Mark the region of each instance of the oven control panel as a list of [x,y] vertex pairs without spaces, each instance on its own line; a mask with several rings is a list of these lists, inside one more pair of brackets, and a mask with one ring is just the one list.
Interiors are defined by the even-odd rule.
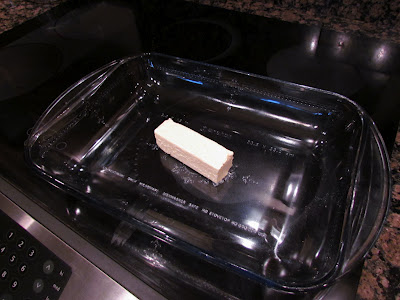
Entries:
[[71,267],[64,262],[23,228],[16,222],[0,210],[0,300],[23,299],[42,299],[55,300],[59,298],[71,275]]
[[[93,299],[100,300],[118,299],[131,300],[139,299],[86,257],[90,257],[118,278],[124,276],[129,282],[131,290],[147,299],[166,299],[132,275],[118,265],[113,265],[113,261],[73,232],[57,219],[9,186],[3,185],[4,190],[13,197],[14,201],[2,191],[1,187],[3,183],[0,176],[0,300],[89,300]],[[77,249],[83,250],[84,257]]]

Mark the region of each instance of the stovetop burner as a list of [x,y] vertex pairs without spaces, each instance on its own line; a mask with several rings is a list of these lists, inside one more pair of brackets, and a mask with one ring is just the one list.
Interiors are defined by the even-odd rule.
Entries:
[[[158,34],[153,38],[153,46],[155,51],[173,55],[179,57],[184,57],[189,54],[191,59],[211,63],[227,57],[234,53],[240,42],[240,37],[238,32],[229,24],[221,20],[215,20],[203,18],[201,19],[192,19],[179,21],[162,28]],[[185,43],[185,47],[181,46]]]
[[360,90],[364,85],[361,76],[355,67],[344,63],[326,60],[319,58],[312,54],[305,52],[301,47],[292,47],[294,48],[285,49],[275,54],[267,64],[267,72],[269,76],[287,81],[294,82],[322,89],[336,92],[345,96],[350,97]]
[[[74,40],[89,41],[109,41],[113,36],[117,43],[117,39],[121,39],[120,34],[126,33],[131,34],[130,38],[133,40],[138,41],[136,33],[131,31],[135,28],[135,18],[132,12],[117,5],[109,5],[104,3],[100,3],[92,7],[85,6],[69,12],[55,22],[54,30],[61,38]],[[125,40],[130,37],[121,37]]]
[[16,97],[30,92],[54,76],[60,68],[62,60],[61,52],[53,45],[41,43],[31,43],[29,44],[24,44],[7,47],[0,50],[0,101]]

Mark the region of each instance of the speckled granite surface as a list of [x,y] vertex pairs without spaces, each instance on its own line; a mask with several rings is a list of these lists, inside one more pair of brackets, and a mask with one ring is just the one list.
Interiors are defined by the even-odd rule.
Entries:
[[2,0],[0,3],[0,33],[11,29],[18,25],[23,23],[26,21],[44,13],[50,9],[58,5],[66,0],[47,1],[43,1],[39,0],[35,1],[9,0]]
[[386,223],[378,240],[375,246],[370,252],[365,263],[358,290],[358,299],[400,299],[400,131],[397,132],[396,143],[392,153],[391,163],[393,186],[392,191],[392,203]]
[[345,32],[349,31],[354,32],[360,32],[371,37],[380,38],[393,42],[400,43],[400,0],[387,1],[383,0],[244,0],[240,1],[236,0],[187,0],[195,2],[264,16],[278,18],[287,21],[292,22],[312,24],[322,24],[326,28]]
[[[275,17],[288,21],[302,23],[324,24],[326,27],[341,31],[358,31],[373,37],[382,38],[389,41],[400,43],[400,1],[366,0],[355,1],[351,0],[278,0],[266,1],[246,0],[242,1],[224,0],[187,0],[195,2],[271,17]],[[400,300],[400,130],[397,135],[396,142],[392,155],[391,163],[393,182],[393,194],[392,205],[385,225],[375,246],[370,252],[365,262],[357,294],[357,299],[393,299]],[[0,34],[36,16],[44,13],[65,0],[51,1],[30,1],[9,0],[0,2]]]
[[[270,17],[278,18],[286,21],[311,24],[322,24],[327,28],[342,31],[357,31],[372,37],[380,38],[393,42],[400,43],[400,0],[392,0],[388,1],[382,0],[240,0],[186,0],[194,2]],[[47,11],[47,10],[67,0],[33,0],[29,1],[17,0],[4,0],[0,2],[0,33],[10,29],[21,23]]]

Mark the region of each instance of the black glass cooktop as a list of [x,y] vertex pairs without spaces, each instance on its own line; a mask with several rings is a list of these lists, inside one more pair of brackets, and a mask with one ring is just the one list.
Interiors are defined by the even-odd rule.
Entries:
[[[24,142],[30,130],[43,111],[61,93],[72,84],[90,72],[114,59],[146,52],[157,52],[214,64],[324,89],[342,94],[363,106],[376,122],[390,154],[399,123],[400,91],[400,46],[356,34],[334,32],[319,26],[300,25],[201,5],[184,1],[136,0],[132,1],[68,1],[55,9],[0,36],[0,175],[89,241],[159,292],[169,298],[219,298],[261,299],[270,298],[310,298],[323,296],[326,291],[318,291],[312,294],[298,295],[281,294],[243,278],[197,260],[159,240],[146,235],[131,225],[120,221],[47,184],[33,174],[25,165],[23,152]],[[337,285],[329,295],[347,292],[346,297],[354,297],[359,277],[358,270]]]

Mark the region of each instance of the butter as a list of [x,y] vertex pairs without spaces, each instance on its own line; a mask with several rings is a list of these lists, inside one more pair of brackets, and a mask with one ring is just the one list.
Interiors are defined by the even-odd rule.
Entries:
[[169,118],[156,128],[154,132],[158,147],[168,154],[215,183],[220,182],[228,173],[232,165],[233,157],[233,152],[220,145],[214,141],[202,135],[187,127],[175,122]]

